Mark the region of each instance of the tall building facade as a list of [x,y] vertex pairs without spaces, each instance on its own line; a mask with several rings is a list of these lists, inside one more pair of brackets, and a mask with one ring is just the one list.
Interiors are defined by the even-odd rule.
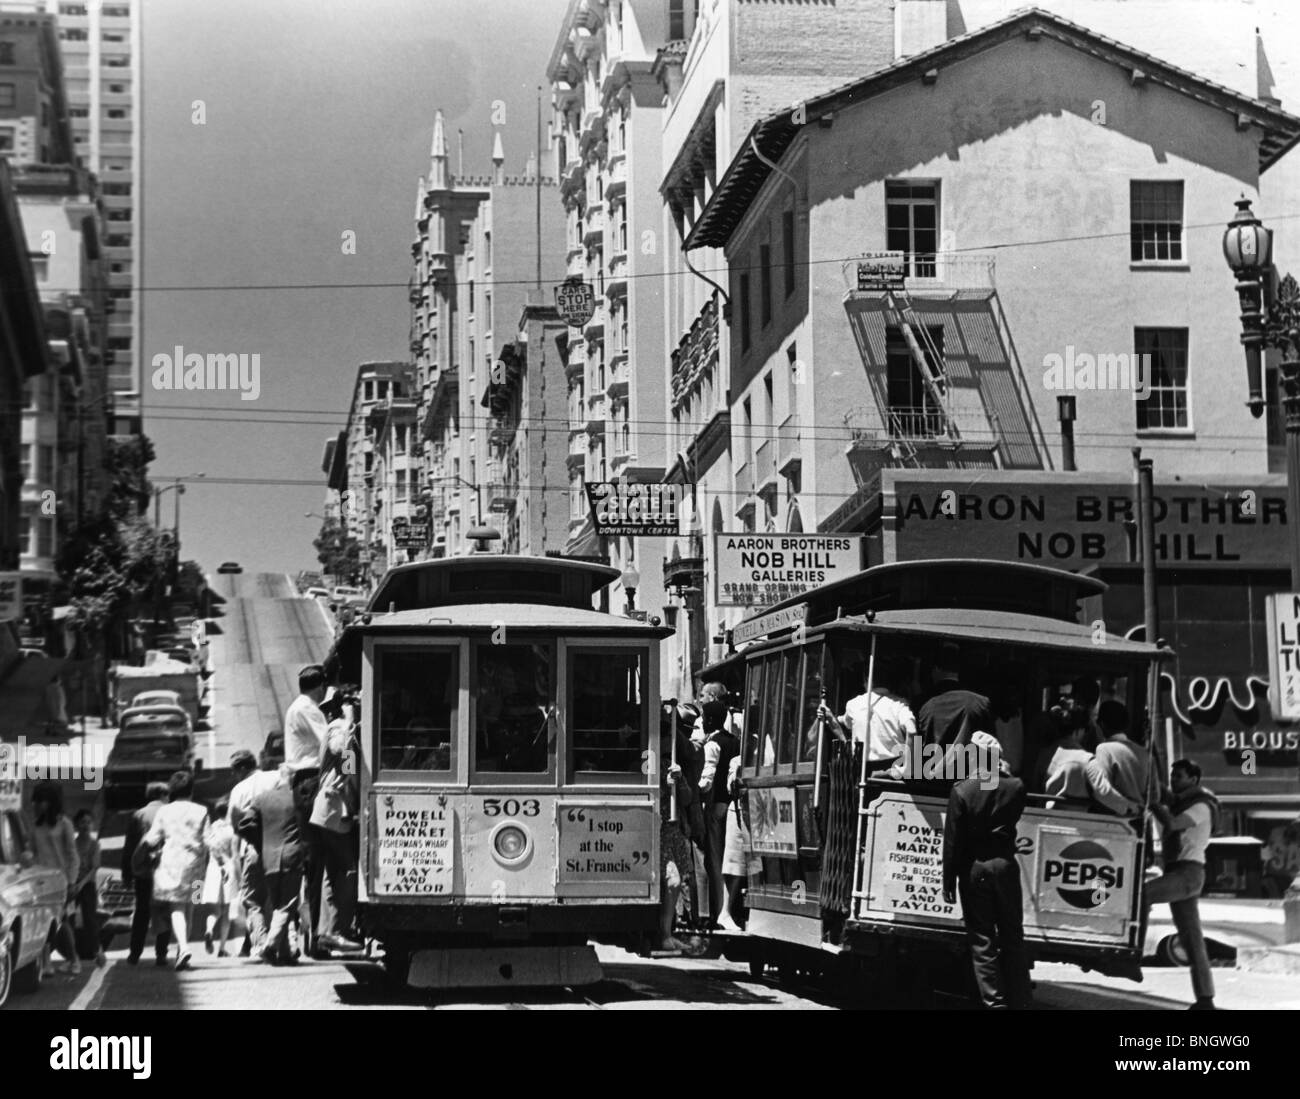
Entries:
[[[414,360],[421,461],[419,499],[431,524],[430,556],[451,556],[469,550],[468,531],[489,521],[503,536],[499,549],[516,553],[525,543],[538,553],[562,549],[566,478],[556,447],[565,422],[557,399],[548,401],[545,415],[518,401],[530,385],[511,395],[529,364],[517,344],[525,306],[540,306],[563,275],[563,216],[553,178],[530,152],[523,174],[507,175],[501,135],[495,134],[491,174],[456,176],[451,169],[444,121],[440,110],[435,117],[428,174],[418,185],[412,258],[410,347]],[[563,382],[557,374],[547,392],[561,393]],[[556,370],[558,351],[549,366]]]
[[[652,71],[659,48],[686,30],[686,5],[658,0],[618,0],[608,3],[574,0],[567,12],[549,66],[553,112],[552,138],[560,173],[560,196],[565,211],[567,274],[595,287],[596,311],[585,326],[570,330],[568,342],[568,554],[603,557],[622,572],[639,577],[634,602],[657,613],[664,605],[662,538],[600,537],[594,526],[585,489],[587,483],[625,480],[632,484],[662,482],[666,462],[665,434],[661,425],[666,355],[661,280],[663,253],[660,246],[661,208],[657,190],[662,168],[663,93]],[[625,602],[621,579],[610,591],[620,606]]]
[[[142,301],[139,292],[143,237],[142,210],[142,81],[141,0],[86,0],[0,0],[0,12],[43,12],[55,18],[74,154],[99,179],[99,199],[105,226],[103,248],[113,309],[108,328],[108,384],[113,396],[112,434],[129,435],[141,432],[142,413],[141,362]],[[3,66],[0,62],[0,101],[3,97]]]

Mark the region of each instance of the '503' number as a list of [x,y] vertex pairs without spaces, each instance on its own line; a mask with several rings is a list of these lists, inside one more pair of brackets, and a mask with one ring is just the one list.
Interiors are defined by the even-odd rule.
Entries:
[[502,816],[511,817],[517,816],[532,817],[538,816],[540,812],[540,804],[537,799],[491,798],[484,798],[482,806],[482,813],[488,817]]

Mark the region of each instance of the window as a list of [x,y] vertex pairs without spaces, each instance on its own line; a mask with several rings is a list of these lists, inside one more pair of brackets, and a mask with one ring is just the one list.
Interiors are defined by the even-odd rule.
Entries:
[[778,708],[780,699],[781,669],[782,654],[774,653],[764,658],[764,676],[765,684],[760,706],[762,723],[761,728],[761,756],[760,765],[765,773],[772,773],[776,759]]
[[31,472],[33,449],[33,444],[23,444],[21,451],[21,481],[28,481],[31,477]]
[[669,40],[678,40],[686,37],[685,0],[669,0]]
[[32,527],[31,516],[27,515],[21,515],[19,519],[19,531],[18,542],[21,554],[28,555],[32,555],[31,538],[31,533]]
[[615,781],[645,783],[642,765],[649,743],[649,701],[646,691],[648,653],[643,649],[573,649],[569,650],[570,687],[568,729],[572,762],[572,781]]
[[765,327],[772,319],[772,295],[771,246],[763,243],[760,247],[760,287],[761,309],[761,322]]
[[[889,326],[886,330],[886,382],[890,436],[896,438],[935,437],[944,433],[944,417],[925,382],[899,327]],[[942,377],[943,326],[927,327],[930,342],[939,354],[940,361],[935,363],[927,348],[925,354],[933,375]]]
[[750,276],[746,273],[742,273],[739,278],[739,305],[742,352],[748,351],[751,342],[750,329]]
[[86,30],[77,28],[68,28],[61,31],[59,37],[64,40],[71,41],[88,41],[88,35]]
[[388,391],[388,385],[387,381],[377,381],[376,391],[378,400],[382,401],[386,399]]
[[0,128],[0,152],[6,152],[13,151],[14,147],[14,131],[9,128]]
[[936,274],[936,256],[938,237],[938,184],[906,181],[886,181],[886,248],[891,251],[901,251],[906,255],[905,274],[912,277],[933,278]]
[[795,751],[795,745],[802,740],[801,732],[798,728],[803,682],[802,651],[799,647],[785,650],[782,667],[778,747],[778,765],[783,768],[792,764]]
[[1135,333],[1135,355],[1139,356],[1141,376],[1147,380],[1149,397],[1135,402],[1138,430],[1185,429],[1190,427],[1188,400],[1188,330],[1184,328],[1136,328]]
[[787,298],[794,292],[796,279],[795,240],[795,216],[793,210],[783,212],[782,227],[783,239],[784,277],[784,290]]
[[805,647],[805,660],[803,674],[803,691],[802,718],[799,728],[799,748],[795,763],[814,764],[816,759],[817,737],[820,724],[815,715],[821,699],[822,683],[822,664],[824,657],[824,641]]
[[381,685],[378,703],[378,750],[380,777],[387,771],[441,772],[448,774],[453,770],[459,705],[459,652],[453,648],[420,648],[380,649],[376,682]]
[[13,65],[15,62],[14,50],[15,52],[15,43],[11,41],[0,41],[0,65]]
[[0,83],[0,107],[13,107],[16,103],[16,85],[12,83]]
[[107,110],[107,117],[110,119],[116,119],[123,120],[128,117],[126,110],[119,108],[115,108]]
[[374,392],[374,384],[372,380],[368,380],[363,383],[363,401],[369,401],[373,400]]
[[1131,262],[1181,262],[1183,258],[1183,181],[1131,181],[1130,187],[1131,229]]
[[407,470],[397,470],[395,474],[395,502],[401,503],[406,501],[407,497]]
[[761,716],[762,682],[763,662],[757,660],[750,663],[747,669],[743,717],[742,766],[747,770],[752,770],[757,767],[758,760],[757,755]]
[[55,536],[55,530],[54,519],[50,517],[39,517],[36,523],[37,538],[36,555],[40,557],[50,557],[54,556]]
[[37,450],[37,461],[36,482],[44,484],[53,484],[55,477],[55,446],[43,444]]
[[479,774],[545,774],[553,769],[553,723],[556,699],[552,647],[547,641],[499,645],[475,644],[474,649],[476,694],[474,716],[475,771]]
[[395,450],[395,454],[402,455],[406,453],[407,429],[405,425],[399,425],[394,430]]

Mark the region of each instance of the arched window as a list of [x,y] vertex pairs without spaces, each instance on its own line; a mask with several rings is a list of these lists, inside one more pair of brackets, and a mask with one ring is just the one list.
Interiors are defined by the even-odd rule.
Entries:
[[803,533],[804,531],[800,511],[797,504],[792,503],[789,509],[787,521],[787,532],[794,534]]

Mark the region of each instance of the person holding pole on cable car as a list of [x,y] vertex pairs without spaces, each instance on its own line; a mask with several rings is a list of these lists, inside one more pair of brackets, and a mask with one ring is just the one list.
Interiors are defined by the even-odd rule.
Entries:
[[1032,1007],[1028,960],[1024,942],[1021,881],[1015,850],[1017,826],[1027,802],[1024,782],[1010,774],[996,739],[985,731],[974,731],[969,739],[977,748],[977,773],[955,784],[950,791],[943,838],[943,896],[946,904],[955,904],[959,892],[975,978],[983,1005],[991,1009],[1020,1009]]
[[716,697],[704,702],[702,718],[706,735],[704,768],[699,780],[699,788],[705,804],[705,855],[708,880],[711,919],[722,931],[736,932],[741,930],[725,908],[726,897],[723,876],[727,811],[730,800],[728,781],[731,760],[739,753],[739,739],[728,727],[729,706],[725,700]]
[[911,708],[903,694],[910,671],[909,661],[901,657],[881,657],[875,661],[874,684],[868,687],[868,667],[865,663],[858,666],[863,691],[849,700],[842,715],[836,716],[823,700],[818,709],[818,717],[830,722],[832,731],[841,730],[855,743],[863,744],[867,753],[867,768],[869,772],[885,771],[885,778],[902,779],[908,772],[910,738],[917,736],[917,724]]

